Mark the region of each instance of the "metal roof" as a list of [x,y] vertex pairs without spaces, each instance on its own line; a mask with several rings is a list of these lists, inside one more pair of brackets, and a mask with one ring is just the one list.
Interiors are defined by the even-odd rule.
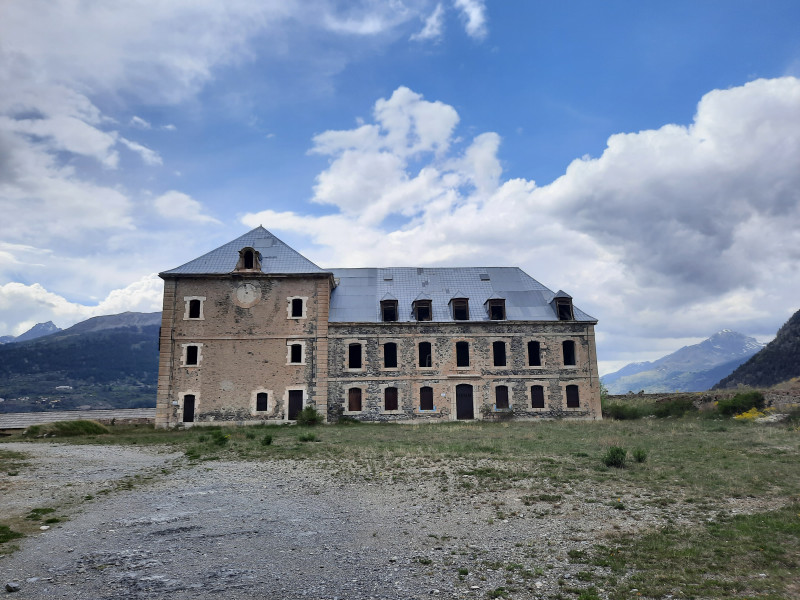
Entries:
[[326,272],[283,242],[263,227],[259,226],[240,237],[204,255],[176,268],[164,272],[160,275],[205,274],[224,274],[233,272],[239,259],[239,251],[250,246],[260,254],[261,266],[261,272],[269,274],[295,274],[322,273]]
[[[432,321],[453,321],[450,302],[454,298],[468,298],[470,321],[489,321],[489,315],[484,305],[488,298],[505,299],[506,321],[559,321],[557,314],[550,304],[556,294],[517,267],[401,268],[353,268],[331,269],[338,284],[332,292],[328,322],[381,322],[380,300],[390,294],[398,300],[398,322],[416,321],[411,308],[414,301],[423,297],[432,299]],[[596,319],[573,306],[575,321],[596,323]]]

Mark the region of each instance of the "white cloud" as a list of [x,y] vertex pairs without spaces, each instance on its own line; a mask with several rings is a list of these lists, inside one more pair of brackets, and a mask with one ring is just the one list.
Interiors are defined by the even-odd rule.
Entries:
[[220,221],[210,216],[203,214],[203,208],[201,204],[186,194],[175,190],[171,190],[160,196],[154,199],[153,203],[159,214],[166,218],[170,219],[187,221],[199,223],[207,223],[220,224]]
[[417,41],[438,40],[442,34],[444,9],[441,3],[438,3],[433,12],[425,19],[425,23],[423,29],[409,38],[412,40]]
[[134,152],[140,155],[144,163],[151,166],[161,165],[163,162],[159,154],[156,152],[136,142],[120,137],[119,141],[129,149]]
[[465,31],[472,37],[476,39],[482,39],[486,37],[487,33],[485,10],[486,10],[484,0],[454,0],[454,6],[461,11],[465,22]]
[[94,306],[88,306],[68,301],[62,296],[49,291],[39,284],[26,285],[14,282],[0,285],[0,314],[4,316],[0,322],[0,331],[2,335],[20,335],[37,323],[51,321],[62,329],[94,316],[119,313],[127,311],[140,312],[153,312],[161,310],[163,293],[163,281],[155,274],[151,274],[121,289],[112,290],[108,296]]
[[[655,338],[673,341],[707,336],[724,327],[767,338],[800,305],[800,181],[800,80],[793,78],[755,81],[733,89],[712,91],[700,100],[693,124],[612,136],[602,156],[575,160],[560,179],[542,188],[527,179],[502,180],[497,133],[478,134],[465,148],[454,137],[458,116],[450,106],[427,102],[406,87],[376,103],[375,120],[347,131],[328,131],[314,138],[314,151],[331,156],[330,166],[318,176],[314,199],[338,208],[338,213],[321,217],[269,210],[243,216],[243,223],[307,234],[316,246],[304,249],[320,266],[410,265],[519,265],[551,288],[563,288],[575,297],[577,305],[600,319],[602,362],[619,360],[609,349],[640,351]],[[417,136],[422,123],[435,123],[445,115],[447,126]]]
[[148,130],[152,128],[150,123],[144,119],[137,116],[133,116],[130,121],[130,125],[136,128]]

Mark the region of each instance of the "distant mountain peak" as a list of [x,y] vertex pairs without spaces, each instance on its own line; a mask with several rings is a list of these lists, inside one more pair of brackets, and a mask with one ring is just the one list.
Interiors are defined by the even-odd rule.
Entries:
[[27,331],[13,339],[13,342],[18,342],[35,339],[61,331],[61,328],[58,327],[51,321],[43,323],[39,323],[35,325]]

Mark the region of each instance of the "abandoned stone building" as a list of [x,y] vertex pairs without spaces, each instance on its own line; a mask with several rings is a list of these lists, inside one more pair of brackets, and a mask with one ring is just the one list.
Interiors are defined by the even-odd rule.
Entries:
[[594,332],[595,319],[576,308],[567,293],[551,291],[518,268],[367,268],[321,269],[261,226],[233,241],[179,267],[159,274],[165,283],[160,348],[156,425],[164,428],[184,423],[257,422],[292,422],[305,405],[312,405],[331,422],[344,415],[366,421],[416,422],[499,418],[534,419],[560,417],[599,419],[601,414]]

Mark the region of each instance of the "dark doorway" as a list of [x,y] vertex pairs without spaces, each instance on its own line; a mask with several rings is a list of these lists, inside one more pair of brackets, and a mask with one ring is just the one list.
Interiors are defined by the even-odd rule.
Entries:
[[474,419],[473,392],[473,387],[468,384],[460,384],[456,386],[456,416],[458,420],[469,420]]
[[195,396],[190,394],[186,394],[183,399],[183,422],[194,422],[195,408]]
[[288,420],[296,420],[298,415],[303,407],[303,390],[289,390],[288,407]]

